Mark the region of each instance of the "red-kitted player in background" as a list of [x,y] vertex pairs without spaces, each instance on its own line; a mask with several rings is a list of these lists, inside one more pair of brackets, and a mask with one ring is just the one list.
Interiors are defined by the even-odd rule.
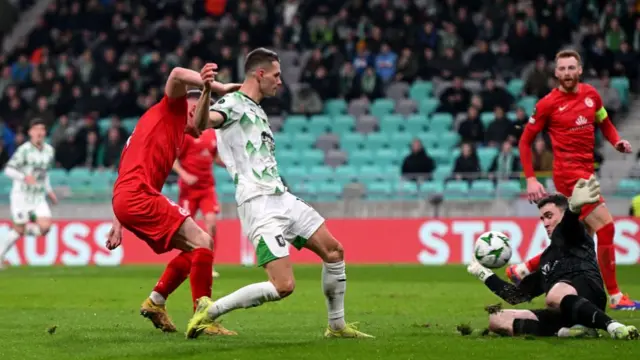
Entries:
[[[540,131],[546,129],[551,137],[554,158],[553,167],[553,180],[557,191],[569,197],[576,182],[581,178],[588,179],[594,172],[595,126],[600,128],[605,138],[621,153],[631,153],[632,149],[628,141],[621,139],[604,108],[601,97],[593,86],[579,82],[582,71],[580,54],[572,50],[562,50],[556,56],[555,75],[560,85],[538,101],[521,138],[519,146],[521,161],[527,181],[527,191],[530,202],[536,202],[546,194],[545,188],[537,180],[533,169],[531,145]],[[614,239],[615,231],[613,219],[601,196],[599,202],[582,208],[581,217],[590,232],[597,234],[597,250],[599,266],[610,298],[610,309],[635,310],[640,308],[640,303],[632,300],[620,291],[616,278]],[[507,275],[512,281],[517,282],[530,273],[539,270],[540,254],[524,263],[507,267]]]

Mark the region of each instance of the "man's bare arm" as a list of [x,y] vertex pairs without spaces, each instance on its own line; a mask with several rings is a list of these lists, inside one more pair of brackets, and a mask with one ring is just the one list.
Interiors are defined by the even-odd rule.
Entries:
[[171,72],[165,86],[165,94],[170,98],[178,98],[186,95],[188,86],[201,88],[204,85],[199,72],[179,67],[175,67]]

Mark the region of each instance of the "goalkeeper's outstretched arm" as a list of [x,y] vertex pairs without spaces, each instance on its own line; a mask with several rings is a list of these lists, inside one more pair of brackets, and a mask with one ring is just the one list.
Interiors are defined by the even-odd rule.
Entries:
[[496,295],[511,305],[515,305],[526,302],[529,302],[536,297],[543,294],[541,274],[536,272],[524,278],[520,284],[516,286],[501,279],[490,270],[484,267],[474,260],[467,268],[468,272],[477,277]]

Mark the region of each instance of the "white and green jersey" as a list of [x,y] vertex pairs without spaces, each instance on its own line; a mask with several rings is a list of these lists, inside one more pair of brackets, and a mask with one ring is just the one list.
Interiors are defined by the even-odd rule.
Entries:
[[234,92],[224,96],[211,106],[210,110],[222,113],[226,120],[216,131],[219,154],[236,186],[236,200],[239,205],[252,198],[262,195],[282,194],[286,189],[280,177],[275,156],[275,141],[267,117],[260,105],[241,92]]
[[32,185],[26,184],[23,178],[21,179],[14,178],[11,194],[12,199],[20,199],[20,201],[31,203],[38,203],[46,200],[46,194],[50,186],[47,172],[51,167],[54,161],[54,148],[50,145],[45,143],[41,150],[30,142],[26,142],[17,148],[6,166],[7,168],[18,172],[25,176],[31,175],[35,178],[36,183]]

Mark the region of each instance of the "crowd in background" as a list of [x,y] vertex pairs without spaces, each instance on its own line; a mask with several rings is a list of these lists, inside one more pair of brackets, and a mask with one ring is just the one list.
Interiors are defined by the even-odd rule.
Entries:
[[[640,47],[640,21],[635,2],[582,0],[495,1],[459,0],[298,1],[251,0],[227,1],[222,14],[212,13],[204,1],[104,0],[55,0],[30,34],[14,51],[0,55],[0,168],[15,147],[25,141],[27,126],[32,118],[42,118],[49,128],[51,141],[56,150],[56,165],[68,169],[75,167],[115,168],[128,134],[119,119],[138,116],[163,96],[163,83],[174,65],[200,69],[204,62],[215,61],[219,66],[219,82],[242,81],[244,57],[251,48],[262,46],[301,53],[299,77],[287,78],[278,96],[261,104],[269,115],[322,113],[323,102],[332,98],[356,99],[364,97],[372,100],[385,96],[385,89],[395,82],[450,81],[452,85],[440,94],[439,111],[456,115],[455,127],[461,138],[461,155],[455,162],[455,175],[480,171],[474,146],[482,144],[501,148],[490,169],[507,177],[518,175],[520,165],[513,149],[529,116],[502,85],[514,78],[526,80],[522,95],[543,96],[554,86],[552,71],[554,54],[562,47],[574,43],[585,57],[585,75],[600,78],[598,85],[610,114],[622,111],[619,94],[609,86],[609,76],[628,76],[635,90]],[[406,174],[432,172],[435,164],[418,140],[400,170]],[[550,170],[549,144],[542,138],[535,143],[535,169]],[[486,128],[479,119],[480,112],[493,111],[496,119]],[[482,82],[480,91],[465,89],[464,79]],[[99,131],[97,119],[111,117],[111,126],[105,131]],[[515,123],[504,115],[510,111],[517,113]]]

